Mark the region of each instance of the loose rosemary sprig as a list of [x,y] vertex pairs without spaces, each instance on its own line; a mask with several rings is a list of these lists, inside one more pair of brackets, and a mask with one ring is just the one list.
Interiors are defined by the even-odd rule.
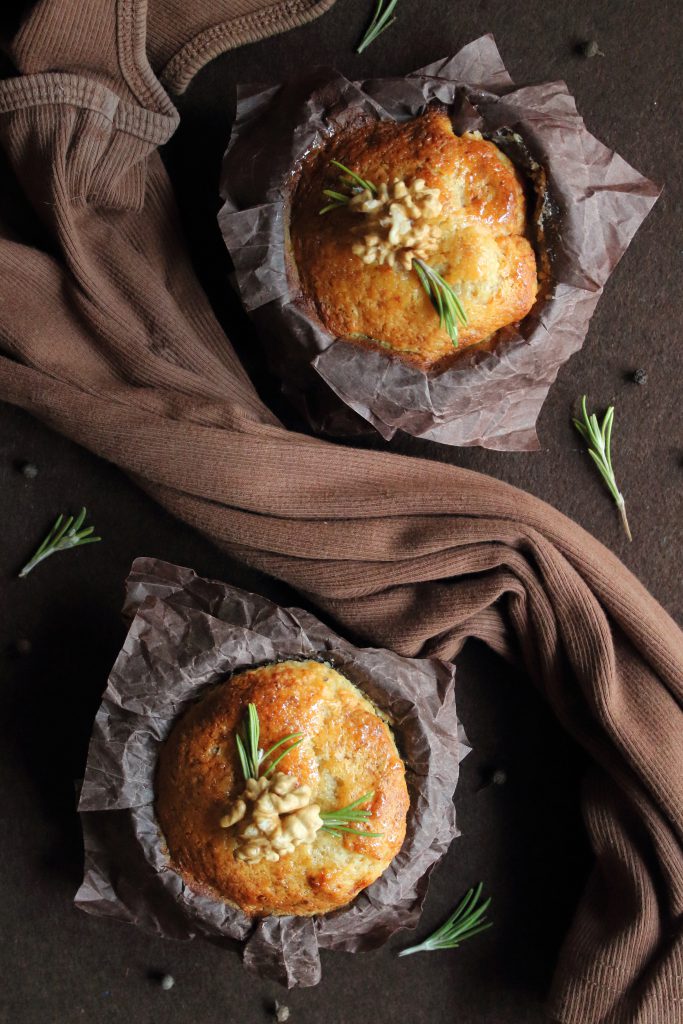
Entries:
[[73,516],[64,517],[60,514],[52,528],[39,547],[19,573],[20,578],[26,577],[39,563],[57,552],[92,543],[99,542],[102,538],[98,536],[93,536],[94,526],[82,528],[88,511],[83,507],[75,520]]
[[364,35],[358,47],[356,52],[360,54],[368,47],[388,28],[393,24],[396,18],[392,16],[397,4],[398,0],[389,0],[385,8],[385,0],[378,0],[373,18]]
[[341,838],[342,833],[348,833],[372,838],[381,837],[383,833],[370,832],[350,827],[353,822],[367,822],[371,816],[371,810],[363,810],[359,809],[361,805],[372,800],[375,791],[370,791],[358,799],[342,808],[333,811],[323,812],[320,816],[324,822],[323,829],[334,836]]
[[[260,725],[257,709],[253,703],[248,703],[246,718],[235,738],[241,766],[245,781],[251,778],[258,779],[260,774],[267,776],[273,772],[282,759],[303,741],[303,733],[293,733],[286,736],[273,745],[265,752],[259,749]],[[290,741],[293,741],[266,769],[262,770],[265,763],[273,754],[277,750]]]
[[331,189],[323,189],[323,196],[333,201],[324,206],[319,212],[320,215],[347,205],[355,195],[367,190],[374,194],[377,190],[375,185],[336,160],[330,160],[331,164],[344,172],[338,176],[341,187],[349,187],[351,192],[342,192]]
[[632,542],[632,536],[626,512],[625,502],[617,484],[612,464],[611,453],[611,439],[614,417],[614,406],[609,406],[600,425],[595,414],[588,414],[586,402],[588,398],[584,395],[581,402],[582,419],[573,418],[573,424],[588,446],[588,453],[597,467],[616,504],[628,540]]
[[450,337],[454,347],[458,348],[458,324],[467,325],[467,317],[464,309],[452,286],[435,270],[422,260],[414,258],[413,267],[427,295],[438,313],[440,326],[446,330]]
[[485,922],[484,916],[491,902],[490,897],[477,907],[481,894],[482,882],[477,887],[469,890],[461,902],[445,923],[421,943],[403,950],[397,955],[401,957],[422,951],[429,951],[456,948],[464,941],[482,932],[491,927],[492,922]]

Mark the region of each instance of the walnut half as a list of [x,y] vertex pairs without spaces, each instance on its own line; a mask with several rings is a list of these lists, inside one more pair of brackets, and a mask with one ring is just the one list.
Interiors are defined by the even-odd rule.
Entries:
[[236,827],[235,837],[236,841],[234,857],[254,865],[262,860],[277,861],[282,856],[292,853],[296,847],[305,843],[312,843],[323,824],[318,805],[311,802],[311,788],[306,785],[299,785],[296,779],[282,772],[275,772],[272,777],[262,776],[257,779],[250,778],[246,783],[244,792],[230,806],[220,821],[221,828]]
[[354,196],[349,202],[349,210],[366,216],[368,222],[359,229],[364,239],[352,246],[352,252],[361,258],[365,264],[386,264],[392,267],[398,265],[410,271],[414,259],[426,259],[435,249],[441,236],[441,229],[433,221],[441,215],[443,207],[439,188],[428,188],[421,177],[409,183],[397,178],[390,185],[380,184],[374,194],[367,189]]

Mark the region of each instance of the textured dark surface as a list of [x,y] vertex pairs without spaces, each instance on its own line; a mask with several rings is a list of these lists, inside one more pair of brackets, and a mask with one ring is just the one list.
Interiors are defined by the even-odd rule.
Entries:
[[[458,704],[476,751],[466,761],[457,798],[462,834],[435,875],[419,935],[425,935],[469,885],[481,879],[494,898],[495,927],[457,951],[397,960],[391,950],[407,943],[399,937],[383,950],[365,956],[323,954],[323,981],[317,989],[286,993],[243,972],[235,955],[202,942],[182,944],[149,939],[124,924],[86,917],[71,907],[81,868],[80,835],[74,809],[74,781],[82,772],[90,724],[124,630],[119,614],[123,579],[135,555],[156,555],[284,600],[296,600],[284,589],[237,566],[148,500],[122,474],[7,406],[0,406],[0,510],[4,524],[0,553],[0,734],[3,884],[0,1019],[14,1024],[135,1021],[215,1024],[267,1021],[275,997],[289,1004],[293,1024],[401,1021],[472,1024],[549,1024],[542,1006],[557,949],[590,864],[576,805],[583,760],[557,728],[525,680],[478,646],[469,646],[459,661]],[[666,189],[606,288],[584,347],[562,370],[540,417],[541,453],[512,455],[447,449],[403,438],[395,448],[488,472],[537,494],[580,522],[617,553],[673,615],[680,615],[682,437],[680,320],[683,249],[679,109],[671,99],[679,70],[683,17],[679,3],[611,0],[571,5],[485,0],[473,6],[428,0],[399,0],[399,21],[361,59],[352,52],[369,10],[369,0],[340,0],[330,13],[304,30],[224,56],[205,69],[179,104],[184,122],[164,154],[176,184],[195,263],[231,338],[238,343],[263,392],[284,415],[272,383],[258,373],[258,348],[227,284],[227,263],[215,223],[217,169],[229,128],[233,84],[238,81],[276,81],[314,63],[334,64],[349,76],[400,74],[450,53],[483,32],[492,31],[516,82],[567,79],[591,130]],[[616,402],[615,461],[634,531],[633,545],[622,537],[613,507],[568,423],[573,401],[584,391],[597,406]],[[49,560],[23,582],[14,575],[58,511],[87,504],[104,543]],[[597,38],[604,55],[588,60],[575,54],[577,42]],[[503,766],[509,779],[504,786],[482,788],[490,769]],[[154,971],[170,971],[177,985],[165,993],[154,979]],[[35,463],[40,473],[29,481],[17,469],[23,459]],[[637,367],[647,368],[648,384],[638,386],[628,379]],[[20,638],[31,640],[31,652],[18,656],[12,646]]]

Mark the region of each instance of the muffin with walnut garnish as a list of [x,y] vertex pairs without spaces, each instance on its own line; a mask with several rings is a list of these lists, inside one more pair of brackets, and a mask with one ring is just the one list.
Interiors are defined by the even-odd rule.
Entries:
[[456,137],[447,114],[431,108],[425,114],[401,125],[393,121],[374,121],[339,132],[305,159],[293,198],[290,226],[292,245],[304,303],[334,336],[384,351],[424,370],[445,367],[464,348],[491,343],[500,329],[522,321],[533,305],[537,294],[537,268],[534,250],[525,236],[527,221],[524,188],[515,167],[498,147],[475,132]]
[[404,767],[388,725],[354,684],[326,663],[289,661],[240,672],[212,689],[177,722],[164,745],[158,766],[156,811],[173,866],[189,886],[239,908],[250,916],[321,914],[345,905],[383,873],[400,849],[404,839],[409,802]]

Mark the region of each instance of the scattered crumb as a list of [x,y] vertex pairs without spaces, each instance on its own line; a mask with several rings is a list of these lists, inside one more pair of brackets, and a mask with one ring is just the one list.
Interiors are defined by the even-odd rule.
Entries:
[[160,985],[163,991],[168,991],[173,988],[175,984],[175,980],[173,976],[169,974],[164,974],[160,980]]
[[275,1002],[274,1009],[275,1018],[278,1024],[283,1024],[290,1019],[290,1008],[276,1000]]

